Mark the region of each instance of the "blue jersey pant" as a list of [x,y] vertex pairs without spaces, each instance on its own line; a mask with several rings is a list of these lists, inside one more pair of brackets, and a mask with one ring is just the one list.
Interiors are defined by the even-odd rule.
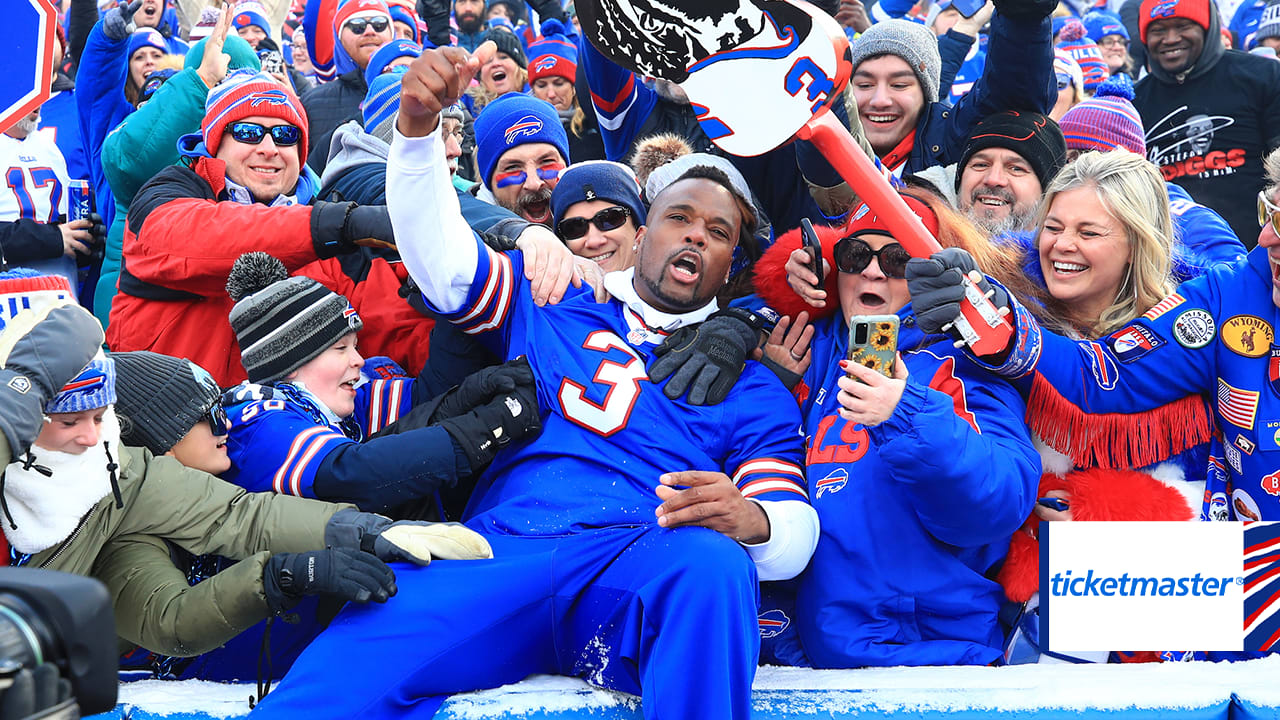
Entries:
[[758,591],[754,565],[743,548],[728,537],[704,528],[663,529],[653,526],[599,529],[557,538],[488,536],[496,558],[484,561],[439,561],[425,568],[396,565],[398,594],[384,605],[348,606],[296,661],[280,685],[253,712],[265,718],[430,718],[448,694],[495,687],[539,673],[579,676],[599,686],[641,695],[646,718],[748,718],[759,644],[756,616]]

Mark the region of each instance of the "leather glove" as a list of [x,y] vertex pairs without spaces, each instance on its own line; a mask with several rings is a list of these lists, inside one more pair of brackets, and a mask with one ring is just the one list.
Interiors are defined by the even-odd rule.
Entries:
[[92,236],[92,241],[95,246],[103,245],[107,238],[107,229],[104,224],[102,216],[96,212],[92,212],[86,217],[91,223],[89,230]]
[[658,383],[670,377],[662,392],[669,398],[675,401],[688,391],[687,401],[692,405],[716,405],[725,399],[743,371],[747,357],[760,344],[760,333],[764,326],[763,318],[741,307],[716,313],[699,325],[682,327],[666,339],[655,351],[656,360],[648,372],[651,382]]
[[996,12],[1009,19],[1034,21],[1041,20],[1050,16],[1058,5],[1057,0],[993,0]]
[[312,207],[311,221],[312,241],[317,257],[324,259],[354,252],[361,247],[395,248],[395,240],[389,215],[385,206],[361,205],[354,203],[339,203],[317,202]]
[[300,553],[283,553],[272,556],[265,565],[263,576],[264,591],[269,607],[274,614],[281,614],[293,608],[305,595],[324,595],[362,604],[372,601],[381,603],[397,593],[394,573],[383,561],[365,552],[344,548]]
[[0,333],[0,431],[6,435],[13,457],[24,455],[43,427],[44,405],[91,361],[103,342],[102,327],[92,314],[65,299],[43,307],[36,312],[23,312],[14,317]]
[[[912,307],[921,330],[928,334],[942,334],[944,326],[955,321],[961,315],[960,304],[965,295],[963,278],[978,267],[968,251],[958,248],[948,248],[933,254],[930,258],[913,258],[908,262],[905,273],[911,297]],[[984,275],[976,284],[983,293],[994,291],[991,301],[997,309],[1009,306],[1009,298],[1004,290],[991,284]]]
[[117,42],[125,40],[136,30],[136,25],[133,21],[133,16],[140,8],[142,4],[141,0],[134,0],[126,6],[119,6],[107,12],[102,21],[103,34],[109,39]]
[[473,472],[478,472],[492,460],[498,452],[517,440],[537,435],[542,428],[535,386],[530,384],[516,386],[513,390],[494,397],[488,402],[461,415],[441,420],[436,424],[448,432],[460,450],[467,456]]
[[485,368],[468,376],[455,388],[447,392],[436,408],[433,418],[434,422],[461,415],[489,402],[498,396],[513,393],[519,385],[534,388],[536,393],[534,375],[526,357],[521,357],[504,364]]
[[492,550],[483,536],[458,523],[431,523],[419,521],[393,521],[383,516],[347,508],[336,513],[325,526],[325,541],[330,547],[360,550],[374,555],[385,562],[402,561],[423,565],[429,564],[433,558],[451,560],[487,559],[492,557]]

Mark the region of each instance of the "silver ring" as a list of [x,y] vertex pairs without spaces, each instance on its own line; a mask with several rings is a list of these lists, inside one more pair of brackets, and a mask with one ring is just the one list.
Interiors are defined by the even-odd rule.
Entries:
[[798,356],[790,350],[788,350],[788,353],[793,360],[800,363],[803,359],[803,355]]

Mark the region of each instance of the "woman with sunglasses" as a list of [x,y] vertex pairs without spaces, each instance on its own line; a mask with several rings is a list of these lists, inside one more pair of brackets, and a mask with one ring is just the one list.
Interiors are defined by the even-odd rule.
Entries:
[[[757,287],[764,302],[795,321],[781,321],[765,351],[803,377],[797,388],[808,442],[806,471],[811,502],[821,518],[821,535],[812,562],[796,582],[769,592],[766,614],[778,611],[791,621],[785,630],[765,642],[761,655],[776,662],[826,668],[907,665],[989,664],[1001,656],[1002,630],[996,618],[1004,598],[989,573],[1003,560],[1009,539],[1032,508],[1040,466],[1022,417],[1023,402],[1010,384],[987,377],[958,353],[946,336],[923,334],[916,323],[904,274],[909,257],[876,214],[863,206],[840,228],[816,228],[824,250],[825,283],[804,268],[810,258],[795,231],[782,236],[757,265]],[[1015,284],[1022,275],[1013,254],[995,245],[933,195],[903,194],[904,201],[942,245],[969,247],[1002,277]],[[897,315],[901,322],[892,377],[847,360],[850,321],[862,315]],[[810,344],[797,330],[809,312],[817,314]]]

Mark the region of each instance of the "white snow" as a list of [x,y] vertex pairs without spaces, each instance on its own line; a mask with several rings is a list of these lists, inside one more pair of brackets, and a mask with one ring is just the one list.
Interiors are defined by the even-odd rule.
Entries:
[[[1177,663],[1114,665],[1028,665],[998,668],[978,667],[895,668],[827,671],[777,667],[761,667],[755,682],[755,711],[761,714],[867,711],[912,712],[974,710],[1022,711],[1043,708],[1111,711],[1132,708],[1190,709],[1217,706],[1234,694],[1258,706],[1280,707],[1280,655],[1241,663]],[[470,719],[516,717],[536,712],[542,713],[639,708],[638,697],[592,687],[579,679],[551,676],[534,676],[518,684],[451,697],[444,707],[453,717]],[[120,701],[154,714],[201,712],[213,717],[239,717],[248,714],[247,698],[256,691],[252,684],[227,685],[200,681],[165,682],[153,680],[122,684]]]

